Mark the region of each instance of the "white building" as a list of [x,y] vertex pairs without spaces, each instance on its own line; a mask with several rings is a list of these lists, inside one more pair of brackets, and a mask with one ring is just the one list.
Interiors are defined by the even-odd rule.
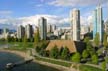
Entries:
[[71,29],[72,33],[72,40],[77,41],[81,40],[80,39],[80,11],[76,9],[73,9],[70,13],[70,19],[72,30]]
[[43,17],[41,17],[38,21],[39,28],[39,32],[41,40],[46,40],[47,38],[47,20]]
[[25,28],[21,25],[17,27],[17,38],[20,39],[24,37],[25,33]]
[[33,30],[32,25],[28,24],[29,25],[26,25],[25,29],[25,33],[28,39],[33,38]]

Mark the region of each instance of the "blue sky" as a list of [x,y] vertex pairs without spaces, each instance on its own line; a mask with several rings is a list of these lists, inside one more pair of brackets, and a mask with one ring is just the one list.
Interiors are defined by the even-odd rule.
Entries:
[[[1,20],[3,23],[3,19],[7,19],[10,18],[14,19],[14,18],[18,19],[16,18],[28,17],[36,15],[49,15],[56,16],[64,18],[68,18],[69,16],[69,12],[74,8],[78,8],[80,10],[82,18],[83,17],[88,17],[93,13],[91,13],[96,7],[99,2],[99,0],[0,0],[0,20],[1,18],[0,22]],[[108,0],[100,0],[101,5],[102,3],[103,9],[103,16],[104,14],[103,18],[106,19],[108,15],[107,13],[108,11],[107,11],[108,9],[106,5],[107,2],[108,4]]]

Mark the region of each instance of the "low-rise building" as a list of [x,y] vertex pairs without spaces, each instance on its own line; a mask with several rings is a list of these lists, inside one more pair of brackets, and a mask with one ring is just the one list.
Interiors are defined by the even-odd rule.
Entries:
[[69,49],[70,53],[73,53],[78,52],[82,53],[85,48],[86,50],[86,44],[80,41],[76,41],[68,40],[51,40],[48,45],[46,49],[46,50],[50,51],[54,46],[57,46],[58,50],[59,49],[63,47],[67,47]]

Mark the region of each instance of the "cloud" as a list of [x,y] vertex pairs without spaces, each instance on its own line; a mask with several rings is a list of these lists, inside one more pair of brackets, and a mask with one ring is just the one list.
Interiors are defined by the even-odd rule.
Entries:
[[107,2],[108,2],[108,0],[53,0],[53,1],[48,3],[49,5],[60,6],[89,6],[90,4],[90,6],[94,5],[98,5],[99,3],[103,4]]
[[56,26],[65,24],[69,23],[67,18],[63,18],[55,15],[48,15],[44,14],[42,15],[37,15],[25,17],[16,18],[15,20],[15,18],[5,19],[0,19],[0,24],[3,24],[1,25],[5,24],[4,25],[7,24],[11,26],[11,25],[18,26],[16,25],[21,25],[25,26],[25,25],[29,24],[33,25],[38,26],[38,21],[40,17],[43,17],[47,19],[47,24],[58,25]]
[[[47,19],[47,24],[55,25],[58,26],[62,27],[66,26],[70,26],[69,16],[68,18],[63,18],[59,16],[54,15],[50,15],[44,14],[42,15],[37,15],[25,17],[15,18],[17,19],[12,18],[8,19],[0,19],[0,23],[5,24],[3,25],[7,24],[11,26],[9,26],[10,28],[13,24],[13,26],[23,25],[24,26],[28,24],[30,24],[34,26],[38,26],[38,19],[41,17],[43,17]],[[93,17],[89,16],[88,15],[88,20],[87,17],[81,16],[81,25],[88,25],[90,20],[91,23],[91,18]],[[15,28],[16,28],[17,27],[15,27]]]
[[24,25],[29,24],[38,26],[38,19],[41,17],[43,17],[47,19],[47,23],[50,24],[56,24],[63,18],[53,15],[33,15],[35,16],[23,17],[17,19],[22,23],[20,24]]

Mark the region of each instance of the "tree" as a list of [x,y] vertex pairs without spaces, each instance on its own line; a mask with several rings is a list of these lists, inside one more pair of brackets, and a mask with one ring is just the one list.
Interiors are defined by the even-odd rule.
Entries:
[[90,38],[88,37],[87,36],[84,40],[84,41],[87,45],[90,41]]
[[108,46],[107,41],[107,35],[108,34],[104,33],[103,44],[105,48]]
[[61,58],[63,59],[67,59],[69,54],[69,50],[66,46],[65,49],[64,47],[61,53]]
[[95,50],[89,42],[86,47],[86,49],[90,55],[91,55],[95,54]]
[[59,52],[59,51],[56,45],[50,50],[50,57],[54,58],[58,58]]
[[39,29],[37,29],[37,31],[34,36],[34,45],[38,44],[40,40]]
[[27,46],[27,36],[26,33],[23,39],[23,48],[26,48]]
[[101,65],[102,69],[102,71],[106,71],[106,62],[104,60]]
[[95,54],[91,56],[92,62],[92,63],[97,64],[98,64],[98,58],[97,54]]
[[88,51],[86,50],[84,50],[82,54],[82,56],[84,59],[88,57],[89,55]]
[[107,56],[104,58],[107,63],[108,63],[108,56]]
[[79,63],[80,61],[81,56],[80,53],[76,52],[71,58],[72,61],[75,62]]
[[94,40],[95,46],[99,46],[100,43],[100,39],[99,35],[100,37],[99,33],[96,33]]

